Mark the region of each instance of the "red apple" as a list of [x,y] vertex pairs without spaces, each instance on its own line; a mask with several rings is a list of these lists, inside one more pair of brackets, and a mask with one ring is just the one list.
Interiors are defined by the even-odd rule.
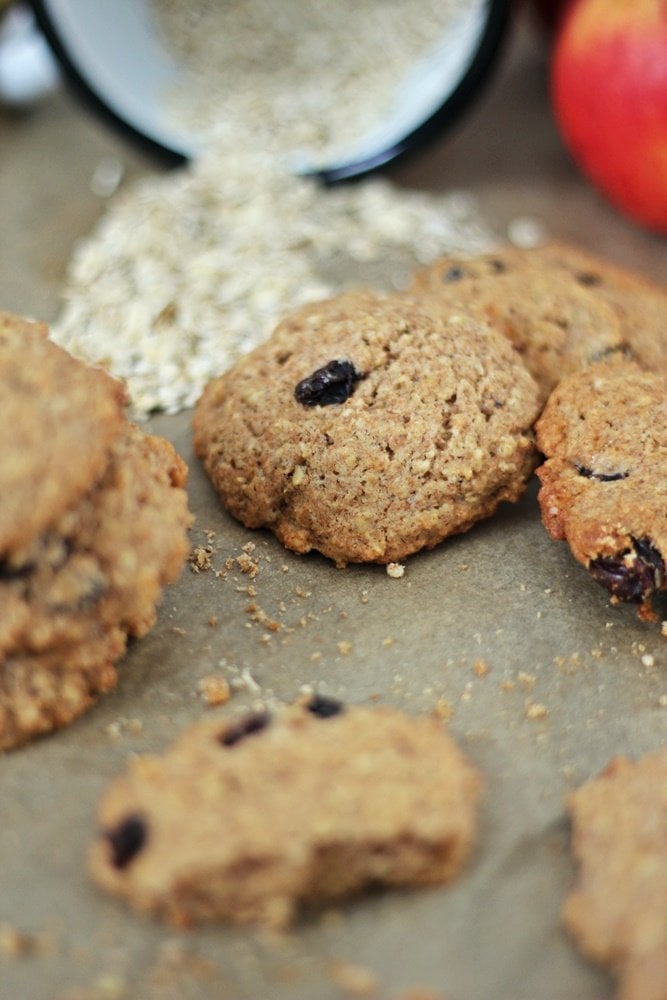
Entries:
[[660,232],[667,232],[667,0],[575,0],[566,13],[555,40],[551,79],[553,107],[562,136],[572,155],[583,171],[617,208],[641,224]]

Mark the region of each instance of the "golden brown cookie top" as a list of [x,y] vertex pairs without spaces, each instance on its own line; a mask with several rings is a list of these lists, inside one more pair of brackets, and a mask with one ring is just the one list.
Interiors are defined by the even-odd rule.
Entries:
[[350,561],[391,562],[435,543],[491,514],[502,500],[518,499],[534,462],[532,425],[539,408],[537,386],[508,342],[487,324],[458,315],[432,299],[354,293],[312,305],[285,318],[268,341],[207,387],[194,410],[194,445],[226,507],[248,527],[269,526],[288,547],[301,552],[315,548],[342,565]]
[[[411,717],[395,709],[348,706],[317,694],[303,704],[224,719],[207,719],[186,730],[163,755],[138,758],[106,791],[99,810],[101,834],[92,851],[91,866],[96,880],[115,893],[129,897],[137,907],[183,920],[209,916],[286,923],[301,904],[344,896],[369,884],[408,884],[419,871],[418,881],[444,881],[458,871],[473,845],[481,777],[437,721],[430,717]],[[405,858],[401,846],[412,845]]]
[[579,866],[577,881],[566,901],[563,913],[566,925],[583,951],[592,959],[609,965],[619,980],[618,1000],[663,1000],[667,991],[667,745],[635,762],[620,757],[611,761],[602,774],[583,785],[568,797],[573,827],[572,849]]
[[49,340],[46,326],[0,312],[0,407],[3,417],[3,430],[0,436],[0,476],[3,498],[0,508],[0,559],[18,551],[58,518],[98,477],[106,464],[110,445],[121,430],[125,395],[121,384],[102,371],[80,363]]
[[526,365],[540,385],[544,400],[562,377],[624,346],[620,319],[613,308],[567,270],[543,263],[539,252],[510,248],[472,258],[449,257],[440,259],[415,273],[410,290],[413,295],[432,294],[465,313],[484,318],[505,335],[521,355]]

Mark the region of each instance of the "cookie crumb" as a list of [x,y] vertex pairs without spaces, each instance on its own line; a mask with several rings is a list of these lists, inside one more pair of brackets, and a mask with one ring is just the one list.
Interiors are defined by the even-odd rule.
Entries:
[[528,720],[540,720],[544,719],[549,715],[548,710],[544,704],[540,703],[529,703],[526,707],[525,715]]
[[198,546],[192,549],[189,558],[190,567],[192,572],[197,573],[209,570],[212,566],[212,562],[211,557],[214,550],[209,546]]
[[490,669],[487,663],[483,659],[479,659],[474,663],[473,667],[473,671],[477,677],[484,677],[488,674]]
[[198,683],[198,691],[207,705],[214,706],[226,704],[231,699],[231,689],[227,679],[219,675],[211,674],[201,679]]
[[655,666],[655,659],[653,655],[649,654],[645,654],[641,656],[641,661],[642,665],[649,668]]
[[345,640],[338,642],[337,646],[338,650],[341,655],[348,655],[352,650],[352,643],[348,641]]
[[403,564],[395,562],[390,562],[386,568],[386,572],[388,576],[394,579],[398,579],[403,577],[405,572],[405,567]]
[[350,963],[340,962],[333,965],[330,970],[331,979],[349,996],[366,997],[376,994],[379,986],[377,978],[372,971],[361,965]]

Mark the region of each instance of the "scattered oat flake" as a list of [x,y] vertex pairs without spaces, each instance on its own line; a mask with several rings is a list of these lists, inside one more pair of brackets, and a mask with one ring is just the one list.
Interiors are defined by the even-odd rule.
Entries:
[[549,713],[545,705],[540,703],[529,703],[526,707],[526,718],[530,720],[541,720],[547,717]]

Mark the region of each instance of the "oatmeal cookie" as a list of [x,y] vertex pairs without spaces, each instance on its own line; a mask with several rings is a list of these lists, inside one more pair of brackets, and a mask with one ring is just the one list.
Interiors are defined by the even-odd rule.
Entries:
[[410,291],[412,295],[435,294],[452,309],[485,319],[502,332],[515,347],[540,386],[544,402],[561,377],[613,352],[623,350],[625,345],[620,318],[612,306],[566,269],[544,265],[538,251],[509,248],[471,258],[446,257],[414,273]]
[[667,377],[667,290],[643,276],[567,244],[554,242],[532,251],[535,260],[547,268],[569,272],[580,285],[593,293],[613,308],[620,322],[623,340],[630,355],[649,371]]
[[122,385],[103,371],[83,364],[49,340],[47,327],[0,311],[0,408],[3,418],[3,431],[0,435],[0,482],[2,486],[2,503],[0,507],[0,560],[14,553],[55,522],[98,477],[106,466],[110,445],[122,430],[125,395]]
[[[186,466],[168,442],[124,421],[121,435],[112,444],[106,469],[93,488],[17,556],[0,564],[0,746],[7,747],[74,717],[74,702],[84,711],[97,688],[107,690],[114,674],[111,665],[124,652],[128,635],[141,637],[152,626],[163,587],[177,577],[188,551],[187,529],[191,521],[185,492]],[[72,697],[58,699],[65,690],[74,691]]]
[[130,901],[138,910],[157,914],[179,925],[210,918],[283,927],[293,921],[304,909],[348,897],[371,885],[397,886],[443,883],[456,875],[468,857],[474,842],[481,777],[433,717],[411,717],[391,708],[345,707],[333,699],[316,695],[301,704],[272,713],[264,711],[222,721],[208,719],[188,729],[163,756],[145,756],[132,761],[128,771],[107,789],[98,812],[101,832],[91,851],[91,874],[102,887]]
[[562,381],[550,398],[537,424],[538,444],[547,461],[536,470],[542,484],[538,497],[544,524],[552,538],[567,541],[576,559],[587,568],[592,577],[610,590],[613,600],[638,601],[647,614],[651,595],[665,587],[665,559],[667,555],[667,393],[663,379],[640,368],[635,362],[617,357],[593,366]]
[[563,913],[565,924],[584,953],[593,960],[609,965],[619,980],[618,1000],[667,1000],[667,746],[635,762],[620,757],[611,761],[601,775],[580,787],[568,798],[573,828],[573,852],[579,864],[578,880],[565,903]]
[[539,410],[538,388],[507,340],[485,323],[453,315],[436,300],[418,301],[410,297],[351,293],[304,308],[283,320],[269,340],[207,386],[196,406],[193,424],[195,449],[227,509],[248,527],[269,527],[288,548],[301,553],[316,549],[342,566],[349,562],[392,562],[429,547],[493,514],[502,500],[517,501],[535,464],[532,425]]

